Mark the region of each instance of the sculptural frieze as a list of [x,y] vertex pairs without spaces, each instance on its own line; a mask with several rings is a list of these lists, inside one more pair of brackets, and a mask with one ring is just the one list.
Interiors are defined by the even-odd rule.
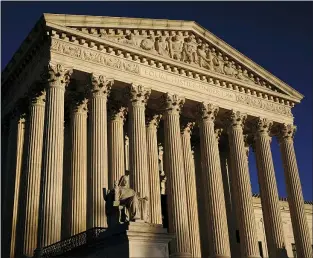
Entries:
[[183,61],[189,63],[197,63],[197,54],[198,44],[195,39],[195,36],[192,34],[186,38],[184,43],[183,46]]
[[168,57],[169,55],[169,43],[168,38],[161,36],[160,36],[156,38],[155,44],[155,48],[158,54],[164,56]]
[[184,41],[183,37],[178,34],[174,36],[169,41],[169,43],[170,57],[176,60],[181,61],[182,57],[182,53],[184,42]]
[[[267,83],[251,73],[240,64],[234,61],[230,60],[230,57],[221,52],[212,45],[196,36],[195,34],[187,31],[157,31],[149,30],[149,35],[147,35],[146,30],[133,30],[129,29],[125,30],[105,29],[99,29],[98,33],[91,29],[90,29],[88,33],[105,39],[145,50],[165,57],[169,57],[175,60],[196,65],[215,72],[236,78],[243,81],[270,88],[272,87]],[[84,32],[87,30],[80,29]]]

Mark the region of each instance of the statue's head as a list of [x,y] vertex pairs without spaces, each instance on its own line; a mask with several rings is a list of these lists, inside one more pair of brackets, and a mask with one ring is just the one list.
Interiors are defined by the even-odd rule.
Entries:
[[129,187],[129,176],[127,175],[125,175],[121,177],[119,182],[119,186],[125,187]]

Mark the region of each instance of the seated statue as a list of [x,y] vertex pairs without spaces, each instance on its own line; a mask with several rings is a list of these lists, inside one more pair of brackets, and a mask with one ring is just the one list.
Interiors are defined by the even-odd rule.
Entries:
[[129,188],[129,176],[125,175],[120,178],[119,182],[116,181],[113,189],[109,191],[106,197],[106,213],[108,220],[108,226],[115,224],[119,224],[131,221],[142,220],[146,222],[148,215],[147,208],[147,204],[148,198],[146,197],[141,198],[133,189]]

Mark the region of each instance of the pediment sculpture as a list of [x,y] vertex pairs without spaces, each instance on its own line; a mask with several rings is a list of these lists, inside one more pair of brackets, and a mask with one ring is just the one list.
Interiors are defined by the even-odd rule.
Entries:
[[81,31],[108,40],[138,48],[146,51],[179,61],[193,65],[247,82],[271,89],[280,92],[280,90],[262,79],[247,69],[241,64],[230,59],[231,57],[222,52],[215,46],[207,42],[190,31],[168,31],[154,30],[110,29],[80,28],[75,28]]
[[108,191],[108,193],[105,198],[106,202],[106,213],[109,227],[113,226],[117,224],[121,224],[126,223],[132,221],[137,221],[148,222],[149,213],[147,208],[148,196],[141,197],[139,193],[135,192],[134,190],[129,187],[129,175],[125,175],[120,178],[120,180],[115,182],[114,188]]

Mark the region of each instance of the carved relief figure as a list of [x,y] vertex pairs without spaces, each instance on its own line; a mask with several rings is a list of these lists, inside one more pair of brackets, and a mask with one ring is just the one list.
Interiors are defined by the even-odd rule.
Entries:
[[155,43],[155,48],[158,53],[159,54],[163,56],[169,56],[169,43],[167,39],[166,38],[166,37],[159,36],[156,40]]
[[213,48],[211,53],[213,57],[212,60],[213,66],[213,70],[216,72],[223,73],[223,69],[221,69],[221,66],[220,59],[215,51],[215,49]]
[[196,63],[197,61],[197,49],[198,45],[195,39],[195,37],[192,33],[192,35],[189,35],[189,36],[186,40],[183,45],[183,61],[189,63]]
[[155,40],[153,37],[153,36],[150,35],[147,39],[143,39],[141,42],[140,46],[145,50],[154,50]]
[[173,38],[172,36],[172,40],[169,41],[170,57],[177,60],[181,60],[182,58],[183,43],[183,38],[180,36],[176,34]]
[[227,75],[232,76],[232,77],[236,75],[237,72],[236,71],[233,66],[232,62],[231,61],[227,61],[225,66],[224,67],[224,73]]
[[238,79],[243,80],[244,80],[243,72],[242,71],[241,66],[238,66],[238,72],[236,76]]
[[212,70],[211,69],[211,64],[210,64],[211,62],[209,58],[207,58],[207,52],[205,48],[205,45],[203,44],[197,49],[198,59],[198,63],[200,67],[204,67],[204,68]]

